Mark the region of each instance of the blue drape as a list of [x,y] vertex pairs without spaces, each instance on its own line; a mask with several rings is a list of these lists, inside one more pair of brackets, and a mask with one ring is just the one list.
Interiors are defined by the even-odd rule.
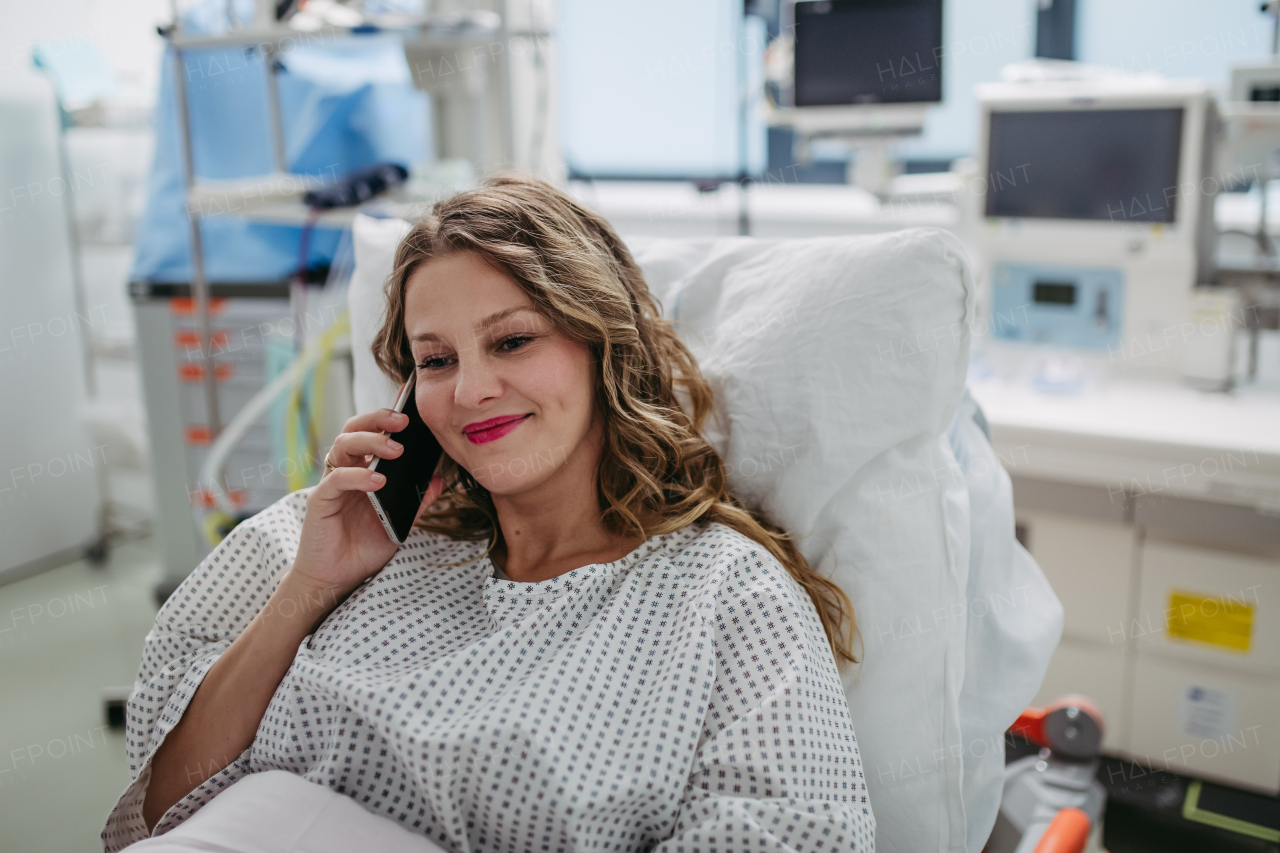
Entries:
[[[426,96],[412,87],[399,40],[381,35],[338,37],[299,37],[300,45],[284,53],[278,79],[287,158],[290,170],[311,186],[378,162],[397,162],[407,167],[430,157]],[[274,171],[262,53],[237,48],[183,51],[183,69],[187,82],[196,173],[202,179],[225,179],[267,174]],[[190,239],[185,207],[179,127],[175,105],[173,54],[165,53],[156,116],[156,150],[147,189],[147,206],[139,228],[132,279],[156,282],[190,281]],[[205,209],[202,230],[208,279],[215,282],[279,280],[297,269],[301,226],[252,223],[217,205]],[[308,265],[327,264],[335,252],[340,231],[320,227],[311,238]],[[227,199],[227,209],[244,202]]]

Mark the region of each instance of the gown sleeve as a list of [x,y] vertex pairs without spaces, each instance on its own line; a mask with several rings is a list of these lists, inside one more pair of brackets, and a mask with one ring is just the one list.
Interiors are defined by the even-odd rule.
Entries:
[[808,595],[767,551],[755,546],[731,558],[717,595],[714,628],[716,678],[674,833],[656,848],[661,853],[704,853],[728,851],[853,851],[873,853],[875,824],[849,710],[830,646]]
[[[111,811],[101,834],[105,853],[112,853],[150,835],[141,814],[154,754],[168,733],[177,725],[206,673],[265,605],[296,556],[307,491],[293,493],[237,526],[189,575],[162,606],[145,640],[140,668],[126,707],[126,749],[132,780]],[[171,829],[249,771],[249,748],[218,772],[215,766],[189,769],[191,781],[204,780],[198,787],[168,810],[154,828],[157,835]]]

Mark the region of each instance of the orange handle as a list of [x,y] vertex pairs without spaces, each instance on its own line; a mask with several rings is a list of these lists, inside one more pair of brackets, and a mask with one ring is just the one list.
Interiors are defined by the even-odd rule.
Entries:
[[1045,745],[1043,734],[1043,724],[1048,712],[1046,708],[1036,708],[1032,707],[1025,710],[1010,728],[1009,732],[1022,736],[1030,742],[1041,746]]
[[1077,808],[1064,808],[1058,812],[1036,847],[1034,853],[1082,853],[1088,840],[1091,827],[1091,821],[1085,812]]

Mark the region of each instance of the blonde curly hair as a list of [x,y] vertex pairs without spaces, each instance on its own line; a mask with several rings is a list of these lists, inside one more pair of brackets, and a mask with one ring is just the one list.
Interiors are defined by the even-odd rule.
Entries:
[[[839,586],[812,570],[789,536],[742,506],[729,491],[724,463],[700,431],[712,408],[712,392],[693,357],[661,314],[633,257],[607,221],[546,182],[520,175],[500,175],[439,203],[401,240],[386,287],[387,312],[372,349],[380,369],[399,383],[413,375],[415,366],[405,325],[405,296],[408,280],[426,260],[457,252],[472,252],[511,277],[558,330],[587,346],[598,369],[596,403],[604,425],[596,488],[604,526],[617,535],[649,537],[678,530],[692,523],[718,522],[736,530],[767,549],[810,595],[837,662],[857,662],[851,646],[856,630],[852,604]],[[447,490],[419,519],[418,526],[458,539],[496,539],[497,523],[485,493],[467,471],[446,455],[441,464]]]

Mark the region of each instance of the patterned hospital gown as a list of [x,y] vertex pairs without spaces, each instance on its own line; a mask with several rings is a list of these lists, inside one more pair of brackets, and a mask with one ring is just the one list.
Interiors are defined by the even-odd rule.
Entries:
[[[536,584],[499,580],[482,544],[416,531],[385,568],[357,588],[302,644],[266,710],[251,747],[172,807],[156,826],[156,835],[168,831],[246,774],[281,768],[328,787],[452,851],[873,851],[875,826],[848,706],[820,622],[806,593],[762,547],[728,527],[712,523],[653,537],[621,561],[586,566]],[[266,602],[293,559],[305,508],[305,492],[293,494],[237,527],[168,599],[146,639],[140,671],[127,707],[127,748],[133,780],[109,816],[101,837],[108,852],[148,836],[141,813],[153,754],[180,718],[206,672]]]

